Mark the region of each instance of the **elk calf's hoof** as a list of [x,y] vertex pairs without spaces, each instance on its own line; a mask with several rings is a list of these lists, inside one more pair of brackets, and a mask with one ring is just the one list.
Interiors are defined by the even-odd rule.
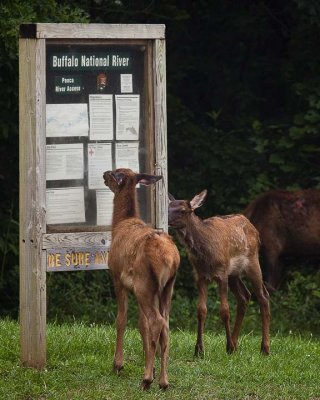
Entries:
[[144,390],[148,390],[150,387],[152,383],[152,380],[147,379],[143,379],[143,381],[141,383],[141,388]]
[[227,344],[226,349],[226,350],[228,354],[233,354],[236,350],[236,346],[235,346],[232,344]]
[[124,368],[123,365],[119,365],[115,363],[113,365],[113,370],[118,376],[123,369]]
[[270,354],[270,350],[269,346],[268,346],[261,344],[261,353],[262,355],[266,355],[266,356]]
[[159,383],[159,388],[164,391],[168,389],[169,385],[169,383],[167,382],[165,383]]
[[203,346],[196,344],[195,349],[195,351],[194,356],[197,357],[204,358],[204,351]]

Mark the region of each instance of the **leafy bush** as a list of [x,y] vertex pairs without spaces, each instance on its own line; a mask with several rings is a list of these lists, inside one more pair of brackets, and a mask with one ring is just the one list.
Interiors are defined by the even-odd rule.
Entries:
[[272,308],[273,330],[278,330],[282,332],[311,332],[316,335],[320,335],[320,271],[305,275],[298,271],[294,271],[289,279],[286,289],[276,293],[272,298]]
[[0,228],[0,315],[18,316],[19,298],[19,223],[19,168],[18,97],[19,93],[18,48],[18,41],[19,25],[23,23],[44,22],[88,22],[85,12],[76,6],[61,4],[55,0],[30,0],[22,1],[14,0],[9,2],[1,2],[0,7],[0,130],[0,191],[1,195],[0,210],[1,223]]
[[[69,322],[76,320],[89,324],[114,324],[117,312],[117,308],[109,272],[103,271],[79,272],[72,273],[53,273],[48,275],[48,321]],[[295,271],[289,274],[287,284],[279,291],[273,294],[270,299],[271,315],[271,331],[273,335],[277,333],[288,334],[292,333],[305,334],[311,333],[316,336],[320,335],[320,272],[305,274]],[[174,330],[187,330],[196,332],[197,324],[197,294],[193,280],[189,283],[190,291],[185,291],[181,281],[184,277],[180,269],[176,286],[173,296],[170,317],[170,328]],[[212,332],[223,333],[224,328],[219,315],[219,303],[216,284],[212,284],[209,288],[207,305],[208,311],[205,329]],[[261,319],[259,306],[253,293],[243,322],[242,333],[253,332],[259,336],[261,329]],[[137,327],[138,307],[134,296],[129,296],[128,323],[129,327]],[[231,321],[235,320],[236,303],[234,297],[231,293],[229,297]]]
[[[18,248],[18,66],[17,43],[19,23],[32,22],[165,23],[167,32],[168,136],[169,188],[177,198],[190,198],[204,188],[208,188],[208,201],[199,213],[203,216],[240,211],[257,194],[270,188],[294,188],[319,187],[320,143],[320,88],[319,75],[320,57],[317,51],[319,32],[319,9],[311,2],[292,0],[285,2],[221,2],[203,1],[195,6],[192,2],[155,2],[64,0],[29,0],[23,1],[14,0],[0,4],[0,188],[1,192],[0,219],[0,315],[18,316]],[[89,322],[113,322],[117,310],[109,274],[104,271],[48,274],[48,317],[60,321],[76,318]],[[273,330],[310,330],[316,333],[319,329],[317,290],[312,285],[320,282],[315,264],[307,274],[296,273],[288,277],[288,285],[272,297]],[[176,284],[171,315],[171,327],[196,329],[196,291],[191,270],[184,250],[180,248],[182,261]],[[213,285],[209,296],[207,329],[221,330],[217,298]],[[244,324],[244,329],[258,329],[261,323],[256,302],[252,300]],[[133,324],[136,320],[136,304],[131,298],[129,322]]]

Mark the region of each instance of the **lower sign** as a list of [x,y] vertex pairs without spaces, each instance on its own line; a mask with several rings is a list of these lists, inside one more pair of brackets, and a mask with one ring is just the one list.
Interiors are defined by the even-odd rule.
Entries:
[[96,247],[86,248],[71,248],[49,249],[47,251],[47,271],[55,272],[56,271],[66,271],[85,270],[108,269],[108,252],[106,248],[107,247],[99,246]]

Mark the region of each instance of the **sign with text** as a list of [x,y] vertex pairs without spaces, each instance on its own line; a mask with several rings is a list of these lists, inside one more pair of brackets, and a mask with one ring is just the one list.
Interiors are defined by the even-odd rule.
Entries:
[[108,269],[108,252],[106,246],[95,246],[88,248],[69,248],[47,249],[47,268],[46,268],[48,272],[66,271],[81,270],[87,270]]
[[92,53],[83,52],[81,53],[74,53],[64,54],[58,53],[50,55],[50,69],[55,70],[92,70],[104,68],[105,69],[125,69],[131,67],[131,57],[126,53],[118,52],[120,53],[108,53],[110,52]]
[[65,94],[69,94],[80,93],[83,89],[82,84],[82,80],[80,76],[77,76],[66,75],[62,76],[56,76],[54,79],[55,86],[54,87],[55,93]]
[[[152,141],[148,140],[147,118],[149,118],[147,100],[148,87],[147,61],[149,54],[146,45],[106,43],[100,42],[94,43],[47,43],[46,50],[46,216],[48,233],[71,231],[101,231],[102,227],[106,230],[110,230],[113,205],[110,194],[105,192],[106,188],[103,178],[104,171],[122,167],[132,169],[137,172],[147,170],[151,164],[152,153],[150,147]],[[152,222],[151,198],[147,187],[137,187],[142,217],[148,223]]]

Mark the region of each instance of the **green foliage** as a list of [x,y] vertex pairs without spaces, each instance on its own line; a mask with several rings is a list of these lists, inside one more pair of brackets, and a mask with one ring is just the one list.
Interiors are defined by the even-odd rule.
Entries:
[[19,296],[18,273],[19,268],[18,263],[19,251],[18,247],[19,223],[13,218],[14,210],[13,202],[9,210],[4,210],[8,213],[2,217],[3,226],[2,235],[0,235],[0,310],[0,314],[9,315],[12,317],[17,317],[17,310],[19,302]]
[[48,345],[48,356],[47,367],[41,371],[21,367],[19,357],[19,328],[16,322],[1,320],[0,325],[0,398],[6,399],[10,393],[10,400],[31,399],[35,400],[46,399],[64,400],[69,399],[86,400],[123,399],[124,395],[128,399],[199,399],[232,400],[236,399],[293,400],[317,399],[319,394],[319,372],[316,367],[320,361],[320,342],[309,336],[305,338],[294,335],[283,337],[279,335],[271,337],[271,355],[266,357],[259,354],[260,337],[250,334],[242,337],[237,352],[231,356],[225,353],[225,337],[208,331],[204,338],[205,358],[193,358],[195,334],[182,331],[170,333],[169,381],[171,385],[166,392],[160,391],[158,386],[159,372],[159,360],[156,361],[156,379],[149,391],[142,391],[139,386],[143,373],[143,356],[141,339],[137,330],[127,329],[124,340],[124,369],[119,376],[112,372],[112,366],[115,338],[115,329],[109,326],[86,326],[82,324],[48,325],[47,341]]
[[272,298],[273,327],[283,332],[290,332],[294,331],[305,332],[311,332],[317,335],[320,334],[320,284],[320,271],[304,275],[298,271],[294,271],[291,278],[287,284],[287,289],[276,293]]
[[80,271],[68,273],[62,272],[51,273],[47,275],[47,300],[48,316],[49,320],[54,320],[68,322],[78,319],[88,323],[109,321],[109,323],[115,319],[116,313],[116,305],[111,287],[110,276],[109,272],[102,270],[100,271]]
[[23,23],[44,22],[88,22],[85,12],[76,6],[61,4],[55,0],[48,0],[44,2],[39,0],[30,0],[22,1],[15,0],[2,2],[0,6],[0,130],[0,190],[1,194],[0,213],[1,224],[0,231],[0,315],[6,315],[17,316],[19,300],[18,277],[19,230],[18,221],[18,209],[19,199],[18,195],[19,181],[18,108],[19,81],[18,60],[18,41],[19,25]]
[[[319,79],[320,53],[314,50],[319,47],[320,10],[315,1],[291,0],[284,2],[223,2],[219,1],[177,2],[171,0],[160,2],[141,1],[59,0],[14,0],[0,3],[0,188],[1,192],[0,217],[2,222],[0,232],[0,315],[17,316],[18,310],[18,78],[18,58],[17,43],[19,24],[37,22],[151,23],[166,23],[169,191],[177,198],[192,198],[195,193],[208,188],[208,201],[199,212],[202,216],[238,212],[256,195],[271,188],[297,188],[320,187],[320,83]],[[115,300],[109,275],[105,271],[48,274],[48,314],[50,320],[69,321],[75,318],[88,322],[113,322],[116,312]],[[288,276],[289,286],[272,298],[273,330],[308,330],[317,333],[319,318],[311,318],[313,310],[318,306],[317,297],[305,291],[316,274],[315,264],[306,275]],[[172,306],[172,327],[195,329],[196,291],[191,270],[184,250],[180,248],[182,259]],[[219,330],[218,304],[214,286],[209,295],[207,329]],[[253,300],[245,320],[245,329],[260,329],[258,306]],[[137,307],[131,298],[129,322],[135,326]],[[304,262],[298,269],[304,270]]]
[[[48,274],[48,317],[49,321],[65,322],[82,321],[88,324],[114,324],[117,312],[117,307],[109,273],[104,271],[79,272],[70,273],[54,273]],[[320,272],[312,273],[312,269],[303,274],[297,270],[289,274],[287,284],[279,291],[273,294],[270,301],[271,311],[271,329],[272,333],[288,334],[292,333],[320,335]],[[193,280],[186,281],[191,274],[190,267],[187,263],[181,267],[173,296],[170,317],[170,326],[172,330],[188,330],[196,333],[197,325],[197,292]],[[212,284],[209,288],[207,307],[208,311],[206,323],[206,332],[224,333],[224,328],[219,315],[219,303],[216,284]],[[258,336],[261,329],[261,319],[259,306],[253,293],[252,299],[247,310],[242,329],[243,334],[253,332]],[[135,298],[131,295],[129,299],[128,322],[129,327],[137,327],[138,313],[138,308]],[[234,297],[231,293],[229,297],[231,320],[235,320],[236,303]]]

